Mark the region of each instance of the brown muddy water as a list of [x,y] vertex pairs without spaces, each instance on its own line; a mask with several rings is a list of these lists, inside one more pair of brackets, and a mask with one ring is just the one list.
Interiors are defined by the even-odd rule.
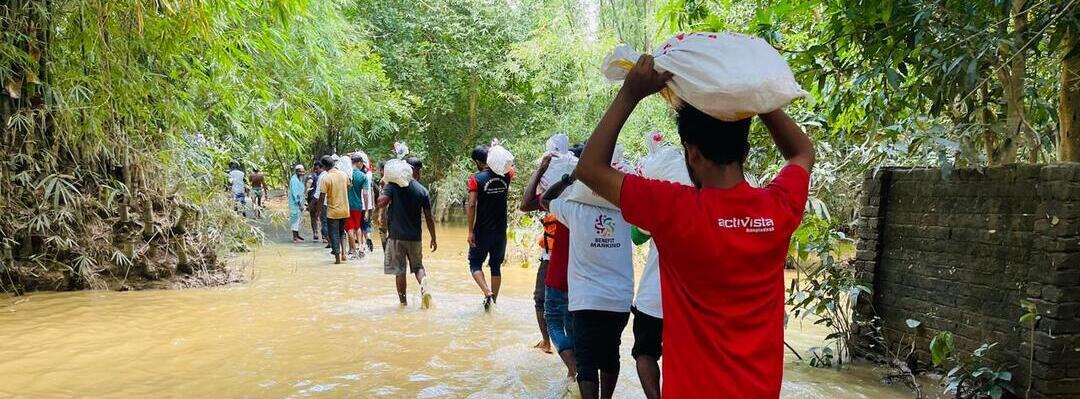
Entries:
[[[440,226],[438,253],[424,255],[435,303],[431,310],[418,308],[416,280],[409,279],[410,307],[398,307],[392,277],[382,275],[381,252],[344,265],[333,265],[322,244],[290,244],[283,233],[270,236],[271,241],[243,259],[253,279],[247,284],[229,287],[164,291],[36,293],[21,297],[0,297],[0,397],[103,397],[296,398],[301,397],[546,398],[565,397],[564,369],[557,357],[531,349],[538,338],[531,296],[536,267],[522,268],[517,261],[504,266],[504,282],[500,302],[492,314],[481,311],[481,295],[467,273],[464,229],[459,226]],[[787,352],[782,398],[911,398],[905,387],[883,385],[879,380],[882,371],[860,364],[841,371],[812,368]],[[629,350],[633,340],[629,327],[623,337],[623,365],[616,398],[642,397]],[[791,324],[786,332],[787,341],[801,352],[820,343],[826,331],[808,323]]]

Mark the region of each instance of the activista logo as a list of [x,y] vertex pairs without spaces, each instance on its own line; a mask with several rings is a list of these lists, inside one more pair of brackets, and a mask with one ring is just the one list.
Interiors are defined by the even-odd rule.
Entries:
[[775,230],[775,224],[773,218],[755,217],[733,217],[731,218],[722,218],[718,219],[718,226],[723,229],[743,229],[749,233],[756,233],[771,232]]

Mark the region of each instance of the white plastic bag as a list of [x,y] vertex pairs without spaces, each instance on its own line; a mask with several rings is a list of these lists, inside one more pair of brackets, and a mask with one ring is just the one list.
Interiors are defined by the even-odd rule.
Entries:
[[392,159],[385,162],[384,167],[383,181],[386,182],[396,184],[401,187],[407,187],[412,180],[413,171],[411,166],[405,161],[401,159]]
[[400,159],[404,159],[407,154],[408,156],[409,150],[407,145],[403,142],[395,142],[393,146],[394,153],[396,158]]
[[513,167],[514,156],[502,146],[497,140],[494,140],[488,150],[487,160],[486,162],[489,168],[496,174],[500,176],[505,176]]
[[[566,198],[566,200],[611,209],[619,209],[617,207],[598,195],[582,182],[578,181],[570,188],[568,193],[564,193],[560,198]],[[620,171],[630,174],[634,172],[625,159],[623,153],[623,147],[620,145],[616,145],[612,158],[611,166]]]
[[[674,73],[672,79],[661,93],[674,107],[679,108],[684,102],[720,120],[735,121],[783,108],[796,99],[808,94],[796,81],[786,62],[774,48],[762,39],[739,34],[698,32],[687,34],[681,33],[670,39],[653,52],[656,71]],[[640,54],[627,46],[619,45],[604,60],[601,68],[608,81],[621,81],[636,62]]]
[[383,178],[383,182],[392,183],[404,188],[408,186],[413,179],[413,168],[403,159],[409,152],[407,145],[402,142],[394,142],[394,153],[397,158],[388,160],[384,163]]

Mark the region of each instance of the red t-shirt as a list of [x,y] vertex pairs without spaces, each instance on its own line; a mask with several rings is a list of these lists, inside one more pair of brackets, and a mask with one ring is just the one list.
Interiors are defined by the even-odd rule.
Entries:
[[651,232],[659,253],[664,321],[663,337],[664,351],[662,396],[670,398],[778,398],[781,388],[783,368],[784,302],[784,266],[791,236],[801,221],[808,194],[809,178],[807,170],[800,166],[789,165],[765,188],[753,188],[744,182],[730,189],[701,189],[628,175],[624,179],[620,199],[623,216],[629,223]]
[[545,279],[545,285],[565,293],[568,291],[568,280],[569,242],[569,229],[564,225],[556,221],[553,246],[551,252]]

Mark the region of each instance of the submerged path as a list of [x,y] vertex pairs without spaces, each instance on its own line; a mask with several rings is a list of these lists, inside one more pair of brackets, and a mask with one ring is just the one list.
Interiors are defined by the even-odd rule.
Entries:
[[[0,397],[359,397],[484,398],[561,397],[564,393],[563,368],[558,359],[530,347],[538,340],[531,296],[535,269],[513,264],[504,265],[504,287],[497,309],[488,315],[481,310],[479,294],[466,271],[464,228],[440,226],[440,251],[425,256],[436,305],[426,310],[418,308],[415,280],[409,279],[410,307],[398,307],[392,277],[383,275],[381,252],[335,267],[321,244],[289,244],[283,234],[271,235],[271,241],[246,258],[255,278],[248,284],[230,287],[168,291],[40,293],[18,298],[0,297]],[[797,361],[789,352],[786,359],[783,398],[910,398],[907,388],[881,385],[877,372],[865,365],[842,371],[815,369]],[[617,398],[642,397],[629,351],[633,337],[628,326],[623,337],[623,365]],[[790,326],[786,339],[801,351],[818,344],[825,332],[812,326]]]

